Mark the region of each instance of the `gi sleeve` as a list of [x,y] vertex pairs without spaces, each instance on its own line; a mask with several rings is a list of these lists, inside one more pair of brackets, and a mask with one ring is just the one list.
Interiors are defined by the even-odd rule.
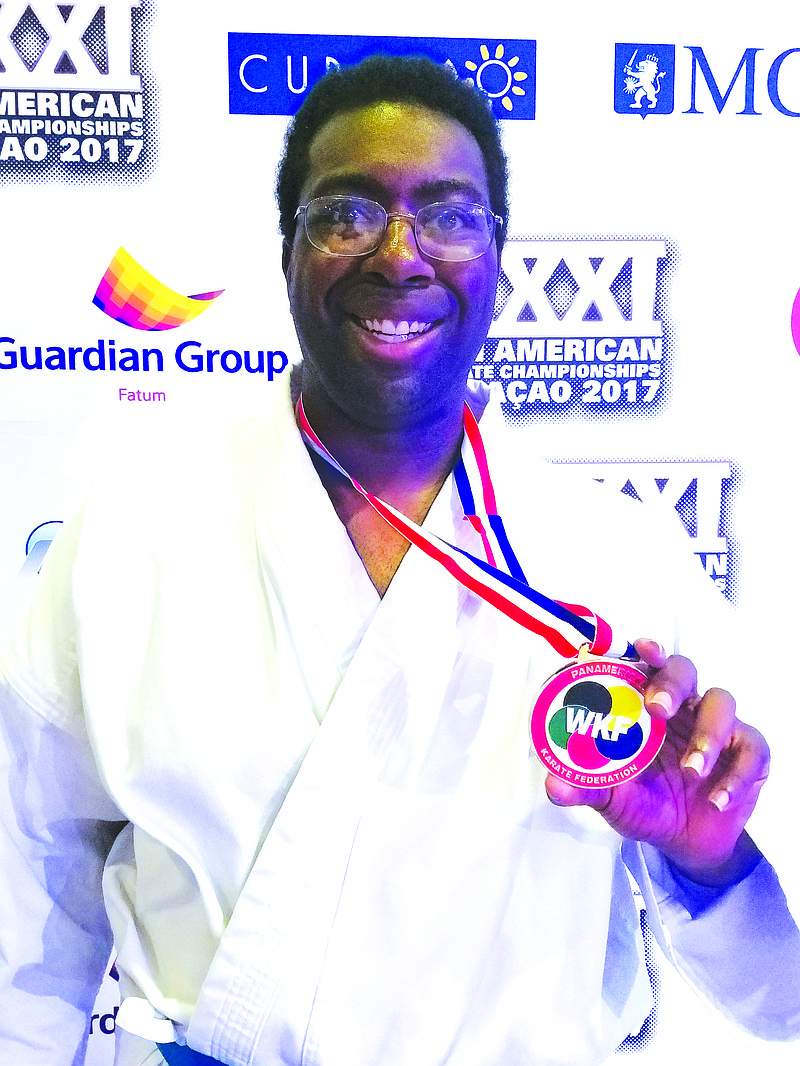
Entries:
[[[680,874],[658,851],[648,845],[626,840],[622,846],[623,857],[640,888],[647,904],[649,924],[664,953],[690,983],[729,1020],[761,1039],[790,1040],[800,1036],[800,935],[777,874],[767,860],[757,854],[747,876],[738,883],[722,890],[699,885]],[[662,572],[657,595],[672,596],[675,625],[675,651],[688,656],[698,667],[699,691],[718,684],[730,690],[738,700],[741,718],[763,729],[769,741],[770,729],[762,723],[765,694],[762,672],[753,673],[749,644],[728,605],[686,550],[684,540],[667,527],[661,531],[665,539],[659,556]]]
[[80,682],[74,651],[73,623],[67,590],[74,530],[63,530],[50,550],[55,555],[34,596],[28,616],[0,667],[0,755],[2,782],[0,809],[0,1062],[39,1066],[69,1066],[83,1062],[91,1011],[111,950],[111,936],[102,898],[101,881],[105,858],[124,820],[98,778],[85,730],[81,727]]
[[771,1040],[791,1040],[800,1036],[800,933],[787,905],[786,898],[773,868],[762,856],[747,877],[723,891],[695,884],[676,872],[655,848],[627,840],[623,845],[623,858],[640,886],[647,906],[650,926],[660,946],[672,963],[724,1016],[759,1038]]

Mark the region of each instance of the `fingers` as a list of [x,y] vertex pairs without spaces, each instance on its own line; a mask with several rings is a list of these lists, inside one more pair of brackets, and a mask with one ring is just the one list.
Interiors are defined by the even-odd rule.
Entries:
[[663,719],[669,719],[688,701],[697,700],[697,674],[693,662],[682,656],[673,655],[665,659],[660,667],[655,670],[644,690],[644,702],[650,713]]
[[585,805],[593,807],[601,813],[610,801],[611,789],[589,789],[576,787],[548,772],[545,782],[545,787],[549,800],[556,805],[564,807],[579,805]]
[[737,721],[735,715],[736,704],[730,693],[723,689],[712,688],[697,702],[693,730],[681,761],[682,768],[692,771],[701,779],[708,777],[714,767],[723,748],[728,747],[734,734]]
[[[697,673],[691,661],[681,656],[670,656],[653,673],[644,692],[645,704],[651,715],[672,721],[670,728],[679,746],[686,737],[686,743],[680,758],[680,766],[689,779],[710,780],[708,799],[721,812],[733,803],[756,794],[767,777],[769,768],[769,748],[759,732],[736,718],[736,701],[729,692],[720,688],[711,688],[700,698],[697,693]],[[658,655],[652,649],[653,641],[636,641],[636,647],[645,662],[657,667]]]
[[729,693],[720,689],[710,689],[699,703],[693,733],[681,762],[685,772],[702,780],[710,779],[709,801],[721,812],[739,801],[754,799],[767,777],[769,770],[769,748],[763,736],[754,728],[735,718],[735,703]]
[[641,659],[650,666],[657,668],[663,666],[666,661],[666,654],[661,644],[656,641],[649,638],[639,638],[632,643]]
[[760,733],[748,726],[742,726],[743,733],[752,734],[753,738],[743,736],[737,739],[733,764],[723,775],[708,797],[720,812],[740,802],[754,803],[761,788],[767,779],[769,772],[769,748]]

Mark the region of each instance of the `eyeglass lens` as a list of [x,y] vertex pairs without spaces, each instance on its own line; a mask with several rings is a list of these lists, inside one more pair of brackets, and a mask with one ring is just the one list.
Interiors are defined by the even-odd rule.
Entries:
[[[332,255],[351,256],[369,254],[379,247],[387,226],[387,213],[380,204],[358,197],[331,196],[313,199],[304,210],[307,237],[315,247]],[[483,255],[490,245],[495,225],[494,215],[481,205],[460,203],[426,205],[417,213],[414,226],[416,239],[421,252],[433,258],[448,261],[466,261]]]

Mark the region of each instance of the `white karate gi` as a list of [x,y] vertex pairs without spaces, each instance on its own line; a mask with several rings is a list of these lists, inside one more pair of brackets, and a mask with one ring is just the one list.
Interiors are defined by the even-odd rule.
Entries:
[[[121,977],[120,1066],[151,1063],[152,1043],[177,1039],[236,1066],[573,1066],[601,1062],[649,1013],[651,996],[640,943],[639,921],[617,837],[591,809],[557,809],[545,799],[543,769],[529,750],[528,711],[539,684],[562,663],[547,646],[460,587],[438,564],[411,548],[381,601],[309,461],[286,400],[221,446],[191,444],[105,480],[51,549],[29,619],[3,662],[11,789],[2,806],[9,838],[3,845],[3,943],[9,969],[1,987],[0,1061],[36,1066],[67,1065],[80,1041],[110,943],[97,886],[109,839],[126,820],[107,858],[104,889]],[[710,634],[701,622],[719,599],[692,560],[676,569],[640,506],[516,454],[523,441],[490,409],[481,422],[500,504],[512,543],[532,584],[557,598],[590,606],[628,636],[648,635],[672,644],[675,606],[684,607],[697,632],[684,647],[700,656]],[[746,976],[708,952],[723,925],[756,894],[761,908],[772,874],[765,864],[688,928],[686,909],[665,899],[685,965],[707,993],[754,1030],[781,1037],[798,1028],[797,1003],[777,1006],[768,976],[797,965],[797,931],[778,906],[769,924],[789,953],[771,967],[748,958]],[[428,528],[480,554],[449,478],[427,517]],[[639,850],[630,845],[628,857],[656,911]]]

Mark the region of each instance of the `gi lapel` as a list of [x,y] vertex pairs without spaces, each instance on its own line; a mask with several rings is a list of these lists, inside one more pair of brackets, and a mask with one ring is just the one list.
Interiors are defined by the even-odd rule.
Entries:
[[[419,552],[408,553],[383,601],[362,591],[355,611],[347,612],[347,625],[335,632],[336,597],[327,586],[317,589],[321,621],[314,639],[325,662],[313,664],[313,693],[322,721],[275,821],[257,855],[209,971],[187,1034],[190,1043],[202,1052],[236,1064],[247,1064],[297,962],[308,977],[304,992],[291,1007],[296,1023],[289,1027],[281,1016],[276,1024],[276,1055],[295,1031],[301,1038],[311,1007],[329,930],[334,919],[352,845],[371,789],[406,724],[415,686],[446,688],[456,650],[454,621],[460,592],[457,582]],[[431,512],[431,520],[452,523],[449,481]],[[286,547],[285,529],[277,546],[291,555],[297,546]],[[302,578],[309,596],[312,592],[308,569]],[[328,573],[334,588],[342,576]],[[323,564],[313,562],[311,574]]]

